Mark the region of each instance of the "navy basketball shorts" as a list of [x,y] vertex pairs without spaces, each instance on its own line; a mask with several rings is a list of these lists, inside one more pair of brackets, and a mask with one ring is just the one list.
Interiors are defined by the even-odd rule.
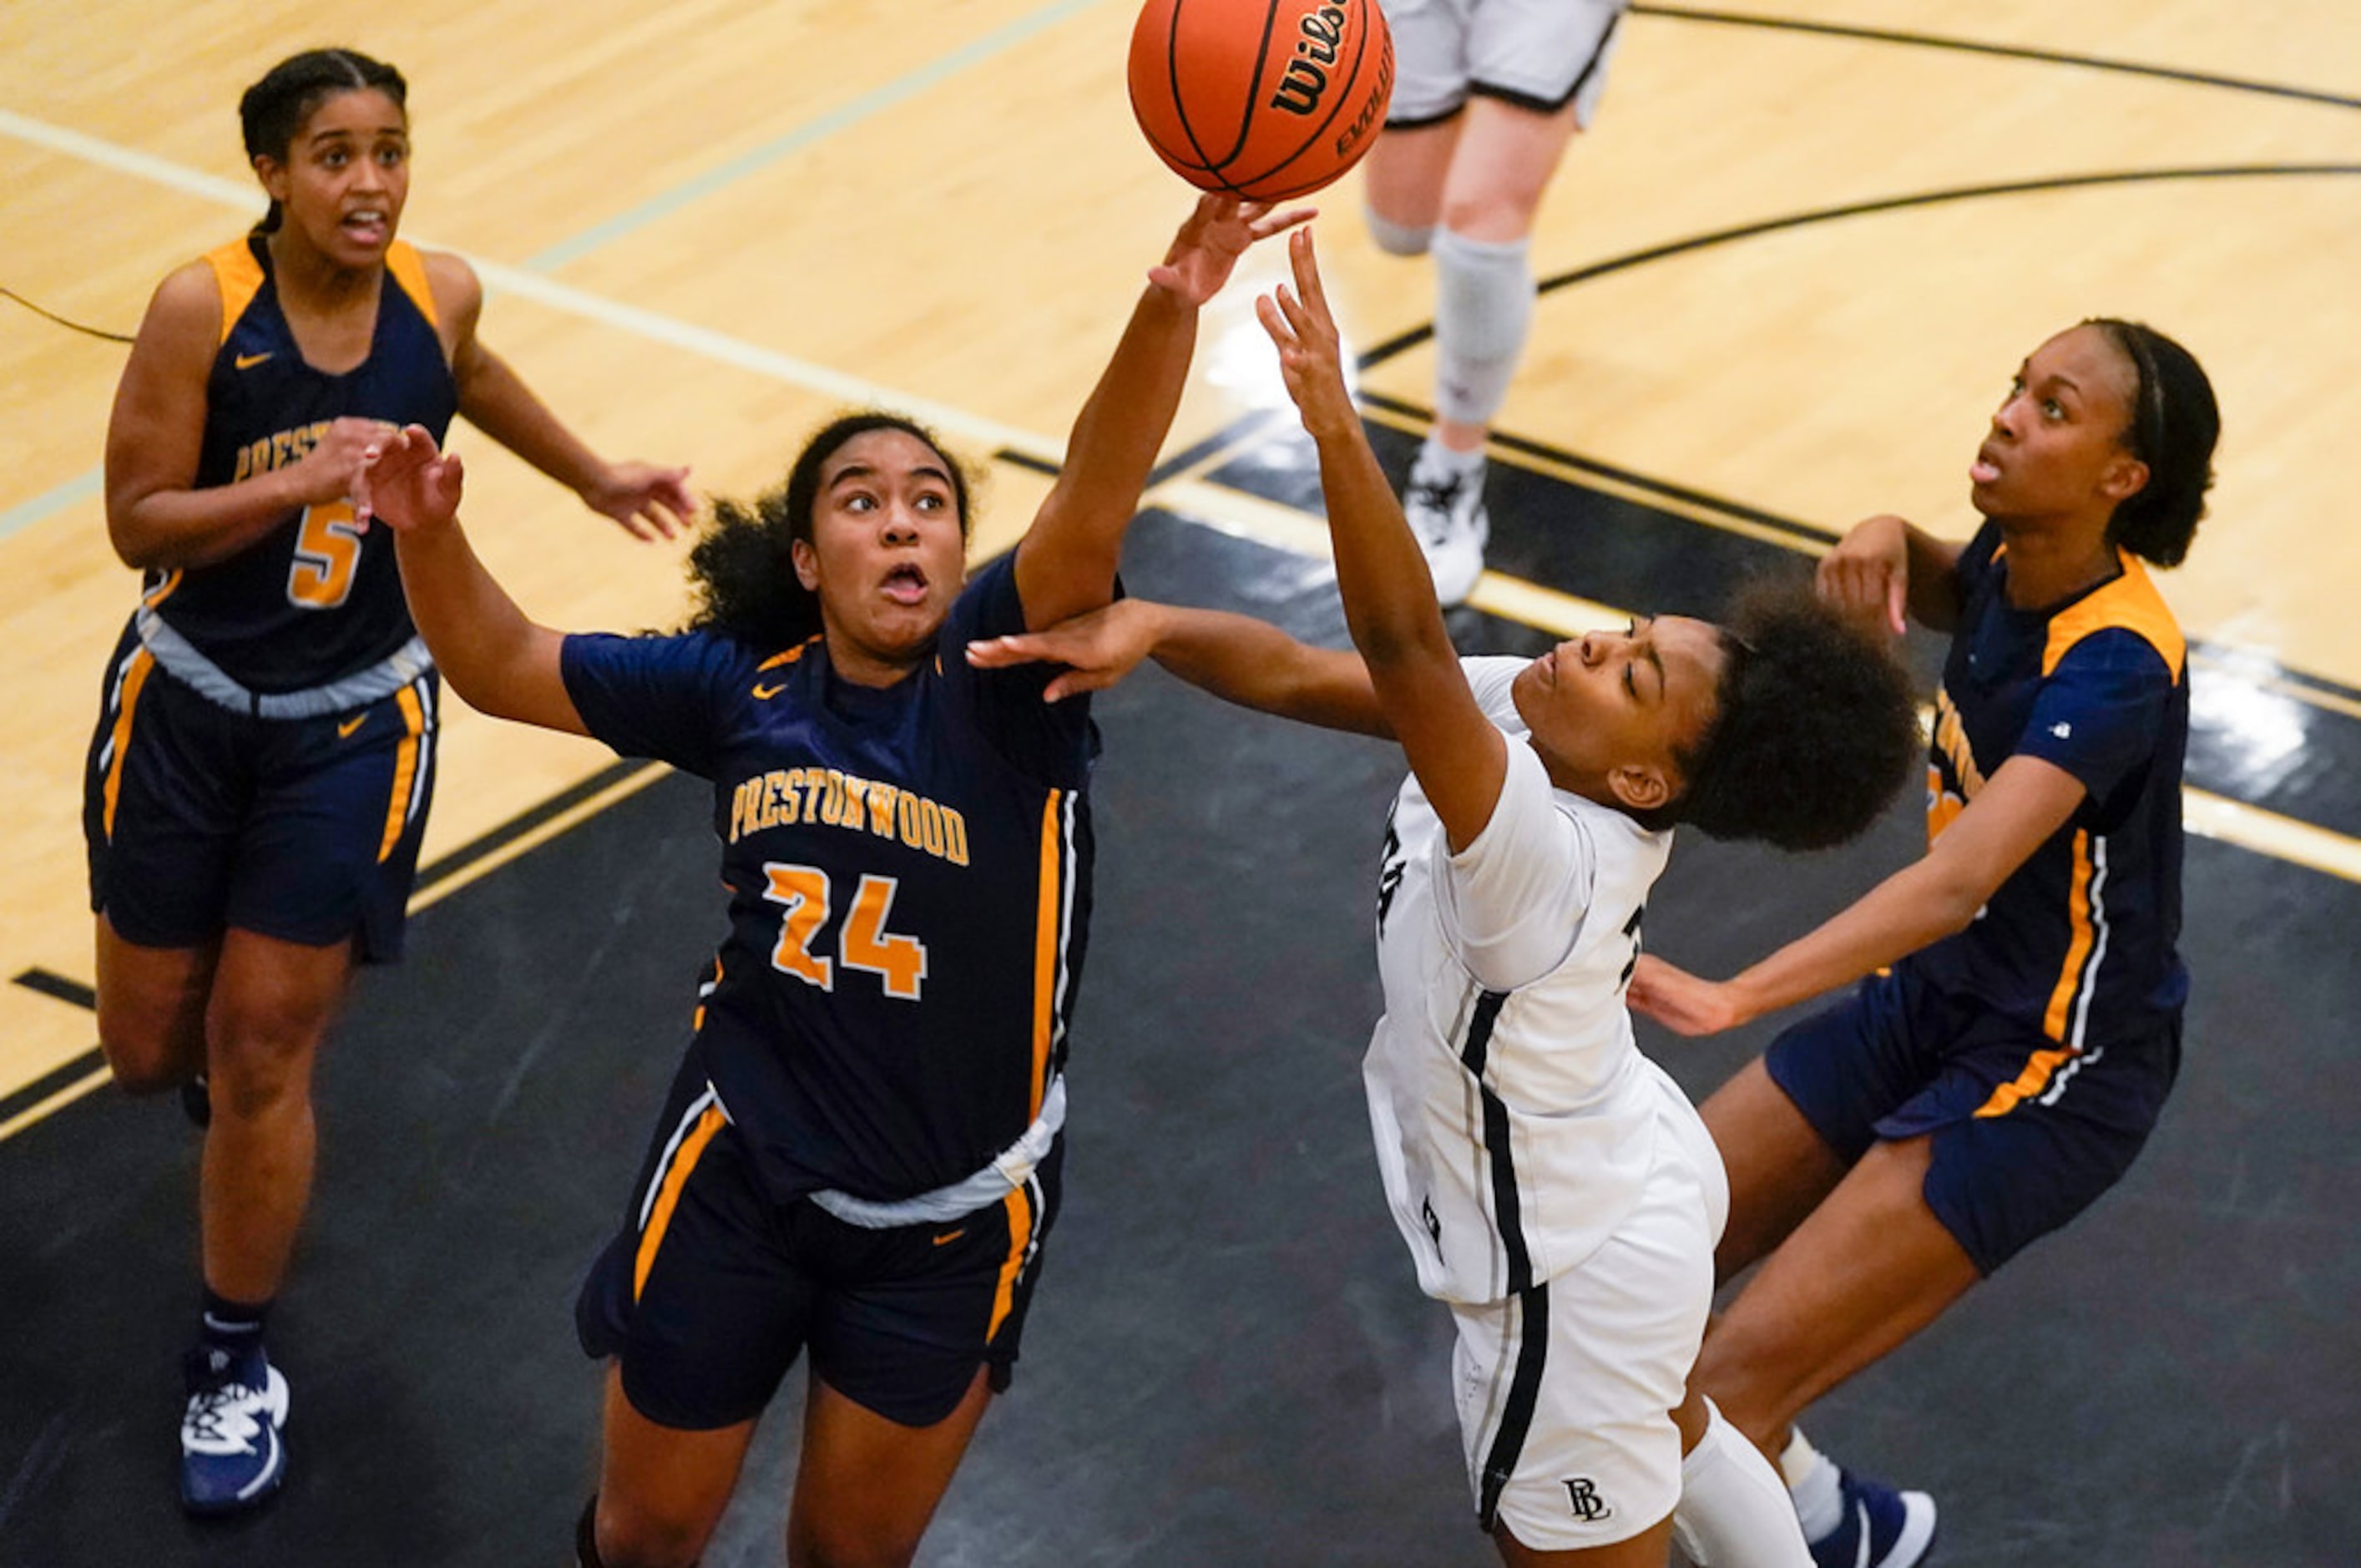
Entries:
[[1905,961],[1888,974],[1865,978],[1847,999],[1782,1033],[1764,1057],[1768,1073],[1826,1142],[1850,1165],[1876,1143],[1932,1135],[1932,1161],[1923,1189],[1929,1207],[1982,1274],[1989,1276],[2030,1243],[2072,1220],[2126,1172],[2153,1128],[2178,1069],[2180,1019],[2070,1051],[2034,1028],[1971,1000],[1949,995],[1926,983]]
[[777,1204],[759,1184],[752,1157],[700,1076],[683,1072],[622,1228],[595,1261],[577,1301],[577,1335],[587,1354],[619,1357],[622,1389],[636,1412],[662,1427],[706,1431],[739,1424],[761,1413],[800,1354],[808,1348],[812,1372],[838,1392],[884,1418],[912,1428],[931,1426],[952,1413],[984,1366],[994,1392],[1008,1387],[1038,1273],[1041,1245],[1058,1212],[1063,1146],[1061,1138],[1025,1187],[995,1205],[949,1223],[873,1231],[838,1220],[805,1198]]
[[102,709],[86,767],[84,823],[93,906],[127,943],[178,949],[214,942],[230,927],[310,947],[355,940],[363,961],[389,961],[401,956],[410,894],[433,787],[437,686],[433,672],[368,707],[307,719],[268,719],[235,712],[186,687],[159,666],[129,632],[109,663]]

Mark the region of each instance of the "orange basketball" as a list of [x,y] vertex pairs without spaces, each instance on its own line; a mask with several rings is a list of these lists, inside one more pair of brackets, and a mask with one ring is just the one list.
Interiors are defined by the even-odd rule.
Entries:
[[1340,177],[1372,147],[1383,123],[1395,72],[1390,34],[1376,0],[1148,0],[1134,28],[1127,79],[1134,112],[1151,147],[1171,169],[1200,188],[1261,201],[1287,200],[1317,190]]

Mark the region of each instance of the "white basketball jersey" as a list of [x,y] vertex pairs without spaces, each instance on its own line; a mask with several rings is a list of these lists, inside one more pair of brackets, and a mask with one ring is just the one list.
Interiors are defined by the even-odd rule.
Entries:
[[1462,661],[1480,707],[1509,738],[1507,776],[1490,821],[1462,855],[1451,855],[1440,823],[1413,774],[1401,787],[1393,809],[1379,890],[1379,965],[1386,1005],[1364,1063],[1376,1149],[1389,1203],[1428,1295],[1458,1303],[1497,1300],[1577,1265],[1607,1239],[1635,1204],[1654,1156],[1658,1097],[1623,1003],[1646,896],[1665,864],[1672,837],[1552,785],[1510,696],[1522,659],[1486,658]]

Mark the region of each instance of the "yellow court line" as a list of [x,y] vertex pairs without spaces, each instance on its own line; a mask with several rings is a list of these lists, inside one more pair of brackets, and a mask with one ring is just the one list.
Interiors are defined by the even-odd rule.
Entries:
[[5,1142],[16,1133],[82,1097],[111,1080],[111,1069],[104,1067],[62,1088],[4,1123],[0,1123],[0,1142]]

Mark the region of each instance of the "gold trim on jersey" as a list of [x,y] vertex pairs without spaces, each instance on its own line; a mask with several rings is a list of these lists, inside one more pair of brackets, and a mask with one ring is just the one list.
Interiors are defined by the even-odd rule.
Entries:
[[264,269],[253,252],[247,236],[208,252],[203,258],[214,270],[222,297],[222,313],[216,348],[226,343],[232,332],[258,292],[265,280]]
[[1066,792],[1052,788],[1047,794],[1042,822],[1036,959],[1032,1071],[1028,1103],[1031,1116],[1038,1118],[1041,1113],[1055,1025],[1057,980],[1061,952],[1064,855],[1061,807]]
[[2044,1034],[2073,1048],[2080,1048],[2080,1017],[2073,1018],[2070,1039],[2070,1014],[2074,1013],[2077,996],[2093,978],[2084,971],[2099,937],[2102,912],[2099,903],[2104,862],[2104,839],[2098,840],[2095,852],[2092,837],[2086,829],[2076,830],[2071,847],[2072,865],[2069,906],[2070,938],[2059,976],[2044,1015]]
[[387,271],[404,293],[408,294],[430,326],[439,330],[439,316],[423,258],[414,247],[406,242],[393,239],[389,245],[386,260]]
[[2184,677],[2187,652],[2184,634],[2140,559],[2118,549],[2123,576],[2101,587],[2051,619],[2040,672],[2048,677],[2075,643],[2096,632],[2112,629],[2128,630],[2151,644],[2167,662],[2176,685]]

